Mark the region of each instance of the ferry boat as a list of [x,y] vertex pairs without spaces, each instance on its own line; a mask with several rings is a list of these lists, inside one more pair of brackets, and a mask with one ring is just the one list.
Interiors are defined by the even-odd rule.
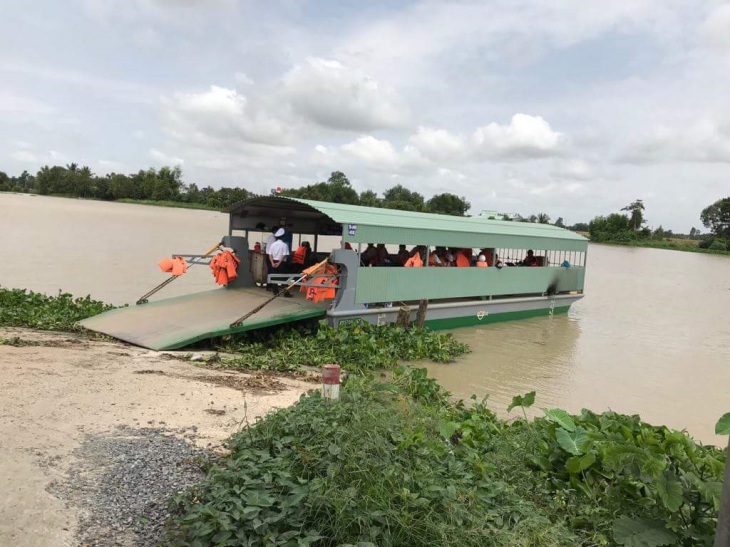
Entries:
[[[414,321],[420,301],[427,300],[425,325],[435,330],[564,313],[583,296],[588,240],[576,233],[550,225],[501,220],[486,216],[463,217],[385,209],[274,196],[247,199],[228,208],[229,230],[221,242],[241,259],[238,278],[227,287],[116,310],[82,321],[84,327],[154,349],[175,349],[203,339],[316,317],[324,317],[334,328],[346,321],[365,321],[379,325],[395,322],[399,312],[406,305]],[[295,239],[312,241],[311,261],[326,259],[337,268],[334,299],[313,304],[305,299],[305,292],[293,291],[297,298],[280,298],[238,325],[235,320],[271,297],[260,285],[275,282],[312,286],[311,280],[301,280],[301,274],[263,274],[261,266],[266,257],[253,251],[252,238],[268,235],[275,226],[284,229],[292,247]],[[400,245],[425,248],[425,258],[437,248],[486,250],[491,267],[433,267],[425,260],[424,267],[366,266],[360,260],[368,244],[384,244],[391,251]],[[535,254],[534,267],[520,266],[530,249]],[[337,242],[336,248],[322,248],[324,240]]]

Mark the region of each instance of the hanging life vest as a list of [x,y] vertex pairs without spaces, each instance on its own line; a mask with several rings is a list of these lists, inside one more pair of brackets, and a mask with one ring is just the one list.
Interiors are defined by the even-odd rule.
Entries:
[[232,281],[237,278],[237,268],[240,261],[234,254],[229,251],[224,251],[214,256],[210,263],[210,267],[212,271],[216,283],[224,286],[228,284]]
[[158,265],[163,272],[168,272],[175,276],[179,276],[187,272],[188,264],[182,257],[174,257],[172,258],[165,258],[158,262]]
[[297,264],[303,265],[305,261],[307,251],[306,247],[300,245],[293,255],[292,257],[292,261]]

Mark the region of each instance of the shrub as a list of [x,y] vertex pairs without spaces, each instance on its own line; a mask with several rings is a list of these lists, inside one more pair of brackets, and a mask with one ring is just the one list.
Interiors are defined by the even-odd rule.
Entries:
[[80,330],[77,322],[115,307],[93,299],[89,296],[82,298],[74,298],[71,294],[59,292],[57,296],[48,296],[44,294],[20,289],[8,289],[0,287],[0,326],[9,327],[24,327],[44,330],[63,331],[76,331]]
[[407,330],[395,325],[375,326],[368,323],[351,322],[332,329],[323,320],[315,331],[306,330],[302,332],[294,329],[281,330],[261,340],[256,336],[249,337],[248,341],[232,342],[218,348],[223,351],[237,354],[232,358],[224,358],[218,365],[224,368],[294,370],[302,365],[315,366],[330,363],[338,363],[351,370],[369,370],[391,368],[401,361],[428,359],[439,362],[448,362],[470,350],[468,346],[454,339],[452,335],[435,332],[428,329],[411,328]]
[[[327,402],[314,392],[302,397],[294,407],[274,413],[231,439],[231,453],[212,467],[204,483],[175,498],[175,515],[167,543],[172,546],[349,545],[409,546],[446,545],[558,547],[563,545],[710,546],[716,522],[724,460],[721,450],[696,444],[686,434],[642,422],[638,417],[609,412],[598,414],[585,410],[577,417],[557,409],[545,410],[545,418],[506,422],[495,417],[484,400],[468,406],[450,401],[447,394],[420,369],[396,369],[389,385],[356,375],[346,382],[340,403]],[[529,407],[535,400],[535,392],[513,399],[513,406]]]

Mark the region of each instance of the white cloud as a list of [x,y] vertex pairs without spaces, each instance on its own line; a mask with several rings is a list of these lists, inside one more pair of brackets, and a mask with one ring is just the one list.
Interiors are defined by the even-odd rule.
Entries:
[[290,102],[297,114],[319,125],[334,129],[357,131],[368,131],[376,129],[400,127],[406,123],[409,116],[406,106],[395,92],[359,71],[347,67],[337,61],[311,57],[304,62],[294,67],[282,79],[282,97]]
[[168,165],[166,166],[180,165],[184,164],[184,159],[171,155],[157,149],[153,148],[149,150],[149,156],[158,166]]
[[292,133],[285,121],[269,112],[262,104],[251,104],[247,97],[234,90],[213,85],[208,91],[199,93],[177,93],[172,99],[162,98],[163,129],[176,140],[181,142],[194,136],[198,140],[209,140],[211,145],[225,145],[226,141],[234,143],[240,141],[259,144],[276,146],[283,145],[292,139]]
[[509,125],[500,125],[493,122],[485,126],[477,128],[472,136],[472,142],[477,154],[482,154],[487,157],[519,158],[542,157],[556,154],[564,141],[564,137],[561,133],[553,131],[549,123],[541,117],[518,113],[513,116]]
[[647,163],[694,162],[730,162],[730,123],[719,123],[708,120],[702,120],[683,127],[676,127],[658,126],[647,132],[629,139],[626,149],[619,155],[619,160],[629,163],[643,164]]
[[708,17],[704,23],[702,29],[705,38],[709,45],[725,53],[730,53],[730,4],[725,4],[716,8]]
[[448,160],[461,157],[466,152],[467,144],[463,137],[454,135],[447,131],[442,129],[435,129],[422,126],[418,128],[417,133],[409,138],[409,142],[425,156],[436,161],[443,160]]
[[46,164],[56,165],[63,163],[68,159],[66,155],[58,151],[52,150],[45,152],[40,152],[29,149],[14,150],[10,155],[11,158],[22,163],[40,166]]

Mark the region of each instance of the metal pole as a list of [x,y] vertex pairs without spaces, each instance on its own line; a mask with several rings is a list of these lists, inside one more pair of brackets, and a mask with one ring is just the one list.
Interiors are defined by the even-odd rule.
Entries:
[[714,541],[714,547],[730,547],[730,436],[728,439],[728,448],[726,454],[726,461],[722,492],[721,495],[720,506]]

